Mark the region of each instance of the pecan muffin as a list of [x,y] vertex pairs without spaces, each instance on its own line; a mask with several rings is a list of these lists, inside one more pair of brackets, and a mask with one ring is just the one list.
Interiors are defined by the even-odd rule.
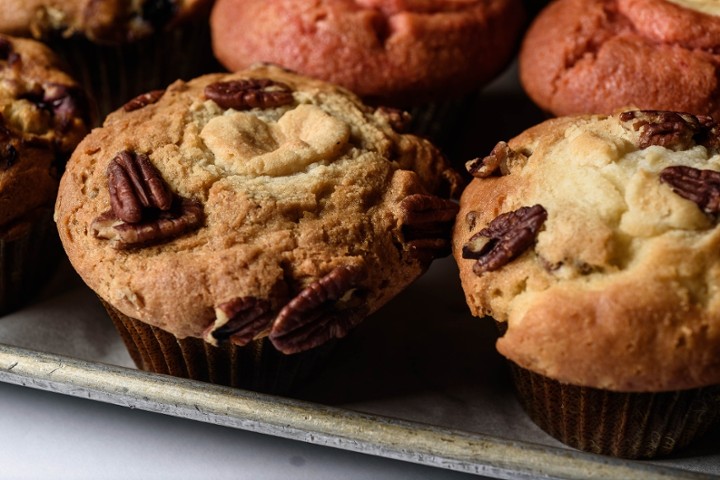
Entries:
[[520,78],[525,91],[541,108],[555,115],[594,113],[608,114],[631,105],[638,108],[684,111],[720,118],[720,97],[718,93],[718,74],[720,38],[720,4],[710,0],[558,0],[543,10],[530,27],[524,39],[519,58]]
[[368,102],[413,110],[412,130],[439,137],[442,121],[451,122],[467,95],[477,91],[502,71],[514,54],[524,23],[524,10],[520,0],[333,0],[313,1],[281,0],[220,0],[215,3],[211,17],[213,49],[219,61],[231,71],[247,67],[255,62],[272,62],[308,75],[336,83],[349,88]]
[[460,179],[428,141],[394,132],[392,111],[369,109],[346,90],[265,65],[236,73],[208,75],[139,97],[108,117],[103,127],[92,132],[78,147],[61,182],[56,217],[61,239],[75,269],[106,305],[139,368],[214,382],[268,391],[284,391],[328,343],[342,336],[422,274],[434,257],[450,252],[450,228],[458,207],[444,196],[457,190]]
[[77,0],[60,2],[56,0],[0,0],[0,32],[21,36],[31,36],[47,43],[69,64],[88,92],[92,93],[100,122],[106,114],[122,105],[131,98],[150,89],[163,87],[179,78],[188,79],[216,68],[210,47],[208,16],[212,0],[149,0],[131,1],[109,0]]
[[689,443],[717,421],[720,411],[720,231],[718,224],[720,189],[720,130],[712,118],[665,111],[630,111],[611,116],[565,117],[547,121],[508,141],[499,143],[488,157],[467,163],[474,178],[462,196],[452,244],[469,308],[475,316],[491,316],[499,323],[502,335],[497,342],[498,351],[511,361],[521,402],[540,427],[572,446],[593,452],[628,457],[649,457],[666,454]]
[[68,157],[87,131],[88,124],[85,98],[77,83],[58,67],[59,60],[49,49],[35,41],[0,35],[0,275],[0,314],[19,306],[40,287],[61,254],[51,216],[61,171]]

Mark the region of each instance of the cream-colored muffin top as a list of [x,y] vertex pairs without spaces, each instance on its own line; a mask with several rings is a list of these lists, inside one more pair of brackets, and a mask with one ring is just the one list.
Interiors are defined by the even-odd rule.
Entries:
[[40,39],[57,33],[63,36],[82,35],[93,41],[104,43],[116,43],[135,40],[153,32],[189,18],[203,8],[209,8],[210,0],[0,0],[0,10],[3,14],[0,18],[0,32],[18,35],[32,34]]
[[101,297],[125,314],[166,330],[180,337],[201,337],[212,343],[227,339],[239,345],[267,334],[279,350],[290,353],[311,348],[333,337],[340,337],[420,275],[434,257],[450,251],[450,229],[458,205],[433,194],[456,190],[458,178],[436,149],[424,139],[397,133],[404,117],[399,111],[366,108],[348,91],[273,67],[259,66],[233,74],[217,74],[171,85],[165,92],[152,92],[128,103],[88,136],[75,151],[62,180],[55,213],[60,235],[72,264],[90,287]]
[[88,130],[87,106],[84,95],[74,80],[61,69],[57,58],[47,47],[36,41],[0,35],[0,230],[4,230],[39,207],[50,208],[54,201],[61,169],[72,151]]
[[710,118],[664,112],[628,112],[612,116],[588,116],[550,120],[497,147],[489,157],[468,163],[477,176],[463,194],[453,243],[468,303],[474,315],[489,315],[507,324],[507,331],[497,342],[498,351],[519,365],[563,382],[620,391],[654,391],[690,388],[720,383],[720,163],[718,129]]

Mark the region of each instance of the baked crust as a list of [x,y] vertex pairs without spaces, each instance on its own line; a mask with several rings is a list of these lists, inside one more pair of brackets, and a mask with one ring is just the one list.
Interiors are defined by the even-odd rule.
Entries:
[[84,95],[75,81],[62,70],[58,59],[48,48],[36,41],[0,35],[0,227],[4,232],[12,223],[21,219],[39,207],[50,208],[54,202],[61,170],[72,151],[88,130],[87,106]]
[[169,1],[133,0],[0,0],[0,9],[3,13],[0,23],[0,32],[26,36],[31,35],[40,38],[56,35],[67,37],[74,35],[83,35],[93,42],[114,44],[136,40],[157,31],[187,20],[203,10],[208,10],[211,2],[207,0],[173,0]]
[[[349,285],[364,294],[362,306],[369,315],[426,270],[429,259],[417,254],[405,228],[407,217],[406,200],[410,195],[457,191],[459,177],[428,141],[394,132],[384,111],[368,109],[346,90],[271,67],[259,66],[234,74],[215,74],[171,85],[164,94],[111,114],[100,129],[94,130],[77,148],[62,180],[56,210],[57,227],[70,260],[85,282],[101,297],[123,313],[181,337],[208,338],[209,330],[221,328],[235,310],[244,308],[292,323],[294,313],[313,306],[328,291],[339,297]],[[145,154],[175,195],[201,203],[205,221],[195,230],[151,246],[121,249],[92,232],[96,220],[111,207],[106,172],[111,161],[121,150]],[[206,87],[215,83],[241,80],[261,82],[270,79],[276,84],[268,88],[290,88],[290,101],[266,108],[240,109],[224,108],[206,97]],[[304,289],[314,285],[314,293],[303,296],[304,305],[295,312],[278,313]],[[451,222],[457,209],[453,207],[445,225],[448,253]],[[257,335],[267,335],[273,322]],[[241,343],[249,339],[231,339]]]
[[711,14],[664,0],[559,0],[549,5],[534,21],[523,40],[519,60],[521,82],[527,93],[541,108],[555,115],[594,113],[610,114],[616,109],[631,106],[644,109],[663,109],[710,115],[720,119],[720,102],[718,78],[720,35],[720,15]]
[[[689,148],[672,149],[656,145],[640,148],[642,129],[636,131],[630,122],[619,121],[619,117],[586,116],[549,120],[511,140],[508,147],[527,156],[527,161],[514,161],[507,175],[473,179],[463,193],[454,233],[453,249],[469,308],[476,317],[488,315],[507,325],[507,331],[497,342],[498,351],[518,365],[564,383],[620,391],[666,391],[720,384],[720,231],[715,214],[707,214],[696,204],[675,193],[658,175],[670,164],[720,171],[718,150],[693,143]],[[547,212],[547,219],[531,247],[499,269],[478,274],[473,272],[475,260],[462,258],[462,249],[474,235],[500,214],[540,203]]]
[[394,105],[414,105],[431,100],[446,100],[479,88],[502,70],[513,55],[525,17],[520,0],[457,0],[449,1],[427,0],[325,0],[318,2],[299,2],[292,0],[221,0],[215,3],[211,17],[213,45],[217,58],[230,70],[237,70],[259,61],[272,62],[308,75],[345,86],[367,100]]

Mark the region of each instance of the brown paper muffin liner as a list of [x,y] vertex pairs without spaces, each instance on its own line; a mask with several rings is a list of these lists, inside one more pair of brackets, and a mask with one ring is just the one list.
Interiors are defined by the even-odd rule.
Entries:
[[565,384],[538,374],[509,362],[520,403],[533,421],[541,428],[555,438],[572,447],[594,453],[626,458],[650,458],[667,455],[686,446],[712,428],[720,419],[720,385],[688,390],[653,393],[623,393]]
[[133,42],[117,45],[103,45],[94,43],[82,37],[52,39],[47,44],[66,61],[75,77],[89,94],[94,112],[93,125],[101,125],[107,114],[119,108],[133,98],[149,91],[165,88],[177,79],[189,80],[202,74],[220,70],[211,50],[209,23],[205,17]]
[[23,306],[37,293],[50,277],[57,266],[62,255],[62,251],[50,208],[40,208],[33,212],[20,222],[0,232],[0,314],[4,314]]
[[332,350],[335,342],[329,342],[312,350],[287,356],[275,349],[268,339],[258,339],[242,347],[226,343],[216,348],[201,339],[191,337],[180,339],[161,329],[125,315],[104,300],[100,299],[124,342],[131,357],[139,369],[217,384],[275,394],[287,393],[317,370]]

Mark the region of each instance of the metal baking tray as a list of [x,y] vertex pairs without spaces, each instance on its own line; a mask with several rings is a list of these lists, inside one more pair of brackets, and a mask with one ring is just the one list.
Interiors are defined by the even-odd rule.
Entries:
[[516,402],[502,358],[494,351],[494,326],[470,316],[465,305],[453,260],[438,260],[425,276],[367,321],[340,344],[327,365],[290,398],[256,393],[135,370],[110,322],[91,291],[85,287],[66,263],[34,304],[0,320],[0,381],[201,421],[380,456],[498,478],[553,478],[574,479],[597,478],[652,479],[657,478],[706,478],[720,475],[720,435],[717,431],[694,448],[672,458],[650,462],[628,461],[583,453],[564,447],[533,425]]

